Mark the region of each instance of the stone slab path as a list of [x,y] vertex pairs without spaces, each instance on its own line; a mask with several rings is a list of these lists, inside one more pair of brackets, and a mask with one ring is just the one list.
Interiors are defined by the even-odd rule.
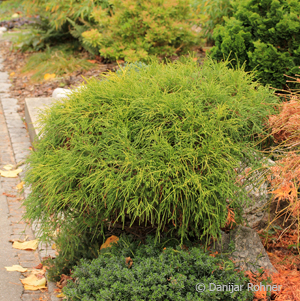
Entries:
[[[20,265],[26,268],[33,268],[40,263],[42,257],[49,255],[45,247],[41,247],[36,251],[29,251],[13,249],[10,240],[24,239],[27,235],[29,240],[36,238],[29,224],[21,220],[25,210],[22,206],[22,201],[31,191],[25,190],[23,194],[19,194],[16,187],[22,180],[24,176],[24,171],[16,178],[12,178],[0,177],[0,282],[0,301],[49,301],[60,300],[53,295],[54,284],[48,282],[49,290],[45,292],[37,291],[25,291],[19,279],[24,277],[18,272],[10,272],[6,271],[5,266]],[[18,107],[16,99],[10,97],[9,92],[10,85],[8,73],[3,72],[2,59],[0,57],[0,169],[3,170],[3,166],[9,164],[15,165],[20,164],[20,168],[25,169],[22,164],[30,152],[30,139],[25,124],[17,112]]]

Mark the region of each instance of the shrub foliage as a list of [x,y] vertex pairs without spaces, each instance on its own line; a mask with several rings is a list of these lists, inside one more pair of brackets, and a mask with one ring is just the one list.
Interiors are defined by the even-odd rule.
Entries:
[[[40,120],[42,128],[36,150],[31,153],[25,181],[31,186],[31,193],[25,201],[27,212],[25,218],[40,221],[44,239],[52,237],[53,232],[59,227],[61,236],[68,237],[68,244],[62,249],[62,253],[80,243],[80,234],[89,231],[102,236],[107,223],[128,220],[155,225],[157,236],[163,230],[174,228],[182,239],[194,235],[198,238],[212,235],[216,237],[226,222],[228,205],[238,212],[241,205],[238,199],[245,196],[243,190],[236,184],[233,170],[242,158],[246,157],[253,161],[251,154],[257,135],[265,134],[264,123],[267,117],[275,112],[274,107],[278,101],[275,95],[266,88],[251,82],[252,78],[242,70],[232,70],[226,67],[227,63],[215,63],[208,59],[201,67],[193,60],[164,64],[155,62],[137,71],[138,67],[132,68],[127,75],[128,66],[121,75],[112,73],[103,81],[92,79],[77,92],[55,104],[45,112]],[[229,205],[226,198],[233,200]]]
[[235,66],[239,63],[246,63],[246,71],[257,69],[256,79],[265,84],[270,84],[274,87],[282,89],[285,83],[284,73],[291,76],[297,73],[300,62],[300,5],[299,1],[289,0],[246,0],[235,2],[234,7],[233,17],[227,18],[224,26],[217,26],[213,35],[216,45],[211,51],[211,57],[220,60],[224,58],[237,59],[231,63]]
[[48,43],[56,43],[63,40],[74,39],[89,52],[95,55],[100,55],[111,60],[124,59],[129,62],[145,59],[149,56],[154,55],[169,56],[186,52],[199,41],[198,34],[191,29],[193,22],[192,9],[189,0],[156,0],[152,1],[142,0],[137,1],[105,0],[69,0],[62,2],[58,0],[47,1],[43,0],[24,0],[31,13],[39,14],[41,18],[35,25],[35,29],[19,42],[19,46],[26,50],[31,48],[38,50],[44,47]]
[[[163,250],[154,244],[153,240],[148,240],[148,245],[142,245],[132,252],[124,243],[118,242],[119,246],[106,254],[102,254],[96,259],[91,262],[83,259],[72,275],[76,279],[75,283],[70,281],[64,291],[68,299],[73,301],[86,300],[92,301],[113,300],[135,301],[150,300],[190,301],[199,300],[238,300],[242,301],[253,300],[253,293],[247,289],[248,279],[240,272],[235,271],[233,262],[210,256],[201,249],[196,247],[190,248],[188,252],[183,250],[178,247],[175,249],[168,247]],[[217,285],[239,285],[239,291],[229,291],[218,291],[210,283]],[[196,292],[196,283],[205,285],[206,290],[202,292]],[[128,252],[120,251],[122,247]],[[244,287],[240,291],[240,286]]]
[[197,22],[196,24],[200,26],[201,30],[201,36],[207,39],[207,44],[210,45],[214,43],[213,36],[213,32],[217,24],[224,25],[225,23],[224,17],[226,16],[228,17],[232,15],[232,8],[230,0],[194,0],[192,2],[192,6]]
[[190,47],[196,43],[197,34],[191,30],[192,24],[192,11],[189,0],[159,0],[149,1],[145,0],[133,1],[112,0],[114,11],[111,17],[105,10],[98,8],[94,9],[93,16],[99,26],[83,33],[82,32],[83,42],[91,47],[98,47],[99,51],[102,56],[113,60],[120,59],[130,62],[146,59],[150,55],[169,56],[188,51]]
[[[67,1],[53,0],[49,1],[43,0],[22,0],[29,14],[34,15],[39,15],[39,19],[34,24],[32,30],[21,39],[16,46],[24,50],[39,50],[45,48],[47,44],[51,45],[73,40],[73,41],[81,42],[80,34],[96,25],[96,24],[91,15],[95,7],[108,8],[112,8],[108,0],[65,0]],[[95,49],[89,47],[82,44],[90,53],[95,53]]]

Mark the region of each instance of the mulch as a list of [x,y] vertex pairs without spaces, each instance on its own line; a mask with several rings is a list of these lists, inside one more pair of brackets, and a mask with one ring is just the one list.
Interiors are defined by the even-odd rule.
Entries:
[[4,71],[9,72],[12,85],[10,88],[10,96],[17,99],[20,107],[18,111],[21,117],[25,118],[25,98],[46,97],[51,97],[54,90],[62,85],[67,89],[73,88],[78,86],[85,81],[84,78],[91,78],[93,77],[100,78],[101,74],[110,71],[115,71],[118,67],[117,63],[108,63],[106,64],[100,61],[96,61],[95,67],[87,71],[77,71],[67,75],[62,78],[54,79],[50,81],[45,81],[37,83],[30,81],[30,75],[22,73],[21,71],[25,64],[27,59],[32,53],[18,51],[12,50],[12,43],[9,41],[4,41],[0,43],[0,54],[6,59],[3,61]]

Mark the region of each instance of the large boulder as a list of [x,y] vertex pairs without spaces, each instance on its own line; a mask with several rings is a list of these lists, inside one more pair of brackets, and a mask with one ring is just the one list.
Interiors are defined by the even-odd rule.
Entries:
[[213,244],[211,246],[214,251],[218,251],[220,253],[230,253],[229,257],[235,262],[237,268],[246,270],[250,270],[254,273],[258,271],[259,267],[272,273],[277,273],[277,271],[271,263],[267,254],[262,244],[258,234],[253,229],[239,225],[233,230],[228,233],[228,234],[222,231],[221,240],[217,241]]
[[243,178],[243,176],[248,169],[250,171],[249,167],[245,164],[240,163],[240,168],[236,169],[242,185],[245,181],[249,181],[249,185],[244,186],[250,201],[246,202],[244,199],[240,201],[243,208],[243,217],[245,220],[245,225],[251,228],[261,229],[266,226],[266,221],[268,220],[267,205],[270,201],[271,195],[268,191],[268,183],[266,178],[267,167],[271,166],[275,164],[275,162],[267,158],[263,157],[262,159],[257,158],[258,160],[262,160],[263,165],[266,167],[265,169],[261,171],[255,170],[249,178]]

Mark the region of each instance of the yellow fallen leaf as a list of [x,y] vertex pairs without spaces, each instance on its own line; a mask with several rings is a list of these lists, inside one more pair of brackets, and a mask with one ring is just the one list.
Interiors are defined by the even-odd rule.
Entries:
[[47,80],[55,78],[57,76],[54,74],[50,74],[48,73],[44,75],[44,79]]
[[55,250],[56,248],[56,244],[54,244],[51,246],[52,250]]
[[24,181],[20,182],[16,187],[16,189],[21,190],[22,190],[23,186],[25,183]]
[[9,76],[14,76],[15,74],[15,72],[13,72],[9,74],[11,75]]
[[58,298],[64,298],[65,296],[65,294],[61,293],[55,296]]
[[16,240],[13,244],[13,248],[23,250],[36,250],[38,246],[38,240],[33,240],[29,241],[26,241],[22,243],[21,243],[17,241]]
[[31,269],[31,274],[36,275],[44,275],[46,271],[47,270],[40,269],[36,270],[38,269],[33,269],[32,271]]
[[41,289],[46,289],[46,279],[45,277],[41,278],[41,279],[36,276],[32,274],[31,275],[24,279],[20,279],[23,285],[25,290],[33,290],[33,291]]
[[20,14],[16,13],[12,15],[12,18],[18,18],[20,16],[18,15]]
[[8,171],[12,169],[14,166],[15,165],[9,164],[2,167],[4,168],[4,169]]
[[22,272],[22,273],[27,271],[29,269],[25,268],[21,267],[23,266],[18,265],[14,265],[10,267],[5,267],[7,271],[15,271]]
[[104,248],[111,247],[112,242],[113,243],[117,243],[119,239],[117,236],[112,235],[111,237],[107,238],[107,239],[104,244],[101,245],[100,250]]
[[22,169],[20,168],[18,168],[18,169],[10,171],[6,171],[0,170],[0,175],[4,177],[12,178],[17,177],[17,176],[21,171],[22,173]]

